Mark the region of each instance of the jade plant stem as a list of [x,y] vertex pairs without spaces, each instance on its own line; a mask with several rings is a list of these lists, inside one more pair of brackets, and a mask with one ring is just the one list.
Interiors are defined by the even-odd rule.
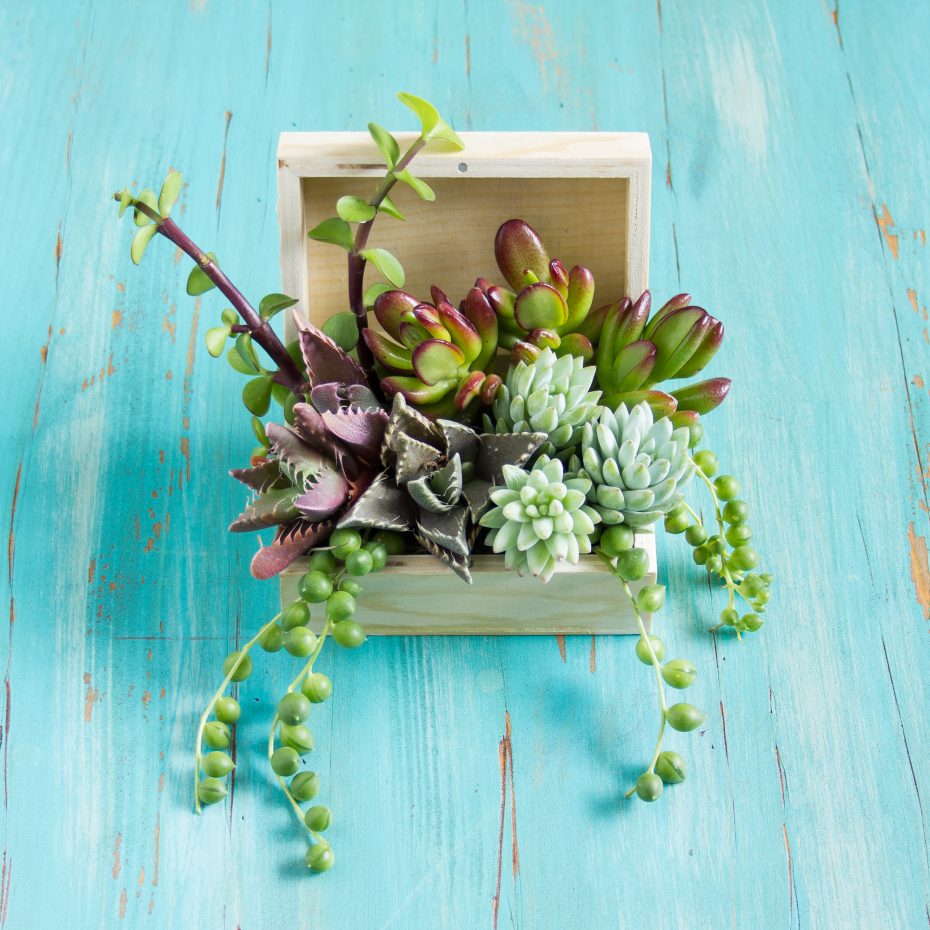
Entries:
[[[267,320],[263,320],[245,297],[211,258],[169,217],[162,218],[159,213],[138,200],[133,199],[130,205],[157,224],[157,231],[188,255],[201,269],[232,305],[245,322],[252,337],[262,347],[278,366],[279,370],[278,380],[294,393],[299,395],[304,379],[287,350]],[[119,201],[121,195],[115,194],[113,198]]]
[[201,716],[196,736],[194,787],[195,809],[196,813],[201,813],[201,806],[198,789],[199,789],[202,758],[202,749],[204,729],[215,706],[231,683],[234,675],[253,647],[267,630],[277,623],[281,615],[280,612],[258,630],[260,631],[242,647],[236,660],[231,666],[226,676],[220,686],[211,699]]
[[[330,630],[331,621],[327,619],[322,630],[317,643],[307,662],[296,677],[287,688],[286,694],[294,693],[303,680],[312,672],[313,666],[321,652]],[[317,832],[309,828],[305,821],[303,811],[294,797],[284,777],[276,774],[277,779],[282,790],[300,822],[313,837],[316,842],[325,842]],[[280,719],[276,711],[269,731],[268,750],[269,763],[275,751],[276,735]]]
[[[660,709],[660,724],[656,744],[652,758],[646,771],[653,774],[662,746],[667,717],[667,706],[661,664],[654,650],[651,639],[647,633],[637,602],[627,582],[623,580],[623,589],[631,604],[637,620],[641,640],[646,646],[656,678]],[[624,795],[629,798],[637,791],[635,786]]]
[[[348,296],[350,308],[355,315],[360,337],[367,324],[367,311],[364,304],[364,293],[363,289],[365,268],[367,263],[361,254],[367,244],[376,215],[371,219],[358,225],[353,248],[348,257]],[[418,153],[425,147],[426,141],[421,134],[383,179],[369,203],[377,210],[397,182],[396,173],[404,170]],[[364,339],[360,338],[357,347],[360,362],[367,372],[373,368],[374,360]]]

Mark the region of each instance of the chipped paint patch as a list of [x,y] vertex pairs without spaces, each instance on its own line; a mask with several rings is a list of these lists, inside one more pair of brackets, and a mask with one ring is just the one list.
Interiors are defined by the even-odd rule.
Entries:
[[882,208],[881,215],[875,214],[875,219],[889,252],[896,261],[899,256],[899,235],[891,231],[895,228],[895,223],[887,205],[882,203]]
[[915,590],[916,598],[923,611],[924,620],[930,620],[930,565],[928,565],[928,553],[926,539],[916,533],[914,523],[910,522],[908,530],[909,556],[910,562],[910,574]]

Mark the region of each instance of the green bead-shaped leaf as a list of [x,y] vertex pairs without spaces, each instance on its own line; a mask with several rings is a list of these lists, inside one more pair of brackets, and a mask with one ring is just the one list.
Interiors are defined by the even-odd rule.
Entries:
[[456,378],[465,362],[464,354],[461,349],[451,343],[437,339],[431,339],[420,344],[414,351],[412,357],[414,370],[418,378],[426,385],[434,385],[442,381]]
[[339,217],[334,217],[322,221],[308,233],[309,238],[319,241],[336,245],[348,251],[353,250],[354,242],[352,231],[348,223]]
[[322,325],[322,331],[342,349],[347,352],[352,350],[358,342],[358,328],[355,315],[352,311],[342,311],[328,318]]
[[123,216],[126,210],[132,204],[132,194],[128,188],[124,188],[120,195],[120,199],[119,201],[120,205],[118,214],[120,218]]
[[231,308],[227,308],[222,311],[221,316],[222,321],[228,326],[231,327],[239,323],[239,317],[237,312]]
[[[215,287],[215,285],[200,265],[195,265],[189,275],[186,287],[188,295],[193,296],[199,296],[207,292]],[[209,260],[218,265],[215,254],[206,252],[206,256]]]
[[371,136],[377,146],[384,156],[387,164],[388,168],[393,169],[399,159],[400,153],[399,144],[392,134],[382,126],[372,122],[368,124],[368,129]]
[[413,175],[407,168],[395,173],[395,177],[413,189],[422,200],[429,202],[435,201],[436,197],[435,193],[429,185],[421,179]]
[[364,249],[361,253],[362,258],[374,265],[387,281],[396,287],[403,286],[405,279],[404,271],[399,261],[391,252],[381,248]]
[[402,221],[406,219],[405,215],[398,209],[389,196],[385,196],[382,201],[379,207],[379,212],[383,213],[396,219]]
[[568,315],[566,304],[559,292],[547,284],[538,283],[525,288],[518,294],[515,304],[515,317],[521,328],[527,331],[538,329],[548,329],[553,330],[565,323]]
[[[153,212],[158,213],[158,200],[153,190],[149,189],[143,189],[135,200],[150,208]],[[134,221],[137,226],[143,227],[153,222],[153,220],[137,208],[134,212]]]
[[149,243],[156,233],[158,228],[157,224],[150,224],[139,229],[134,236],[131,245],[131,258],[133,262],[138,265]]
[[262,319],[267,321],[273,318],[276,314],[297,304],[299,299],[290,297],[286,295],[277,293],[271,293],[262,298],[259,307],[259,314]]
[[212,357],[217,358],[222,354],[225,348],[226,341],[230,334],[230,330],[228,326],[221,326],[208,329],[205,334],[205,341],[208,352]]
[[170,170],[162,186],[158,199],[158,211],[162,217],[167,217],[170,213],[179,196],[182,186],[183,181],[181,173],[176,170]]
[[269,410],[272,392],[273,381],[270,375],[263,375],[246,382],[242,394],[243,403],[250,412],[256,416],[264,416]]
[[337,200],[336,209],[339,218],[350,223],[363,223],[373,219],[377,212],[375,207],[361,197],[346,195]]

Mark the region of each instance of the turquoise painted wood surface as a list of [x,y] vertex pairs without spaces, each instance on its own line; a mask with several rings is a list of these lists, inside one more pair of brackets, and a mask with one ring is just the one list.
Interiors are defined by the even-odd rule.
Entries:
[[[924,76],[930,7],[882,2],[593,2],[579,12],[566,3],[489,2],[383,4],[56,2],[29,4],[0,2],[0,88],[4,387],[0,503],[9,539],[0,585],[10,618],[3,641],[0,927],[315,928],[358,930],[465,928],[925,927],[930,919],[927,839],[930,574],[927,563],[930,358],[927,343],[930,111]],[[286,675],[281,662],[263,662],[245,688],[234,798],[197,820],[188,809],[193,724],[225,652],[271,610],[276,590],[247,577],[253,540],[226,536],[225,526],[242,495],[223,475],[251,446],[237,400],[237,375],[206,358],[201,342],[220,305],[183,298],[185,268],[157,249],[138,272],[128,262],[129,232],[107,197],[126,182],[156,183],[171,164],[185,172],[184,219],[195,238],[213,247],[253,296],[278,286],[273,152],[281,129],[360,129],[368,118],[407,125],[392,93],[399,87],[430,95],[461,129],[647,129],[655,147],[651,281],[659,294],[686,288],[728,323],[728,344],[715,368],[736,378],[730,401],[709,423],[716,451],[741,474],[779,590],[765,633],[742,645],[704,632],[718,607],[682,545],[663,547],[671,598],[665,638],[703,668],[695,699],[709,712],[705,728],[683,739],[693,776],[656,805],[624,804],[619,795],[648,752],[656,723],[651,682],[624,639],[493,639],[387,639],[323,660],[338,692],[315,724],[339,867],[322,879],[304,874],[302,840],[272,788],[260,751],[265,719]]]

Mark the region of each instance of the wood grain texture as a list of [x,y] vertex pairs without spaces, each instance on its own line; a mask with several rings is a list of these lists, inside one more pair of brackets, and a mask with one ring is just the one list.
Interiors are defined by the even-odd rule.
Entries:
[[[593,2],[587,6],[482,0],[385,6],[201,0],[161,3],[0,2],[0,169],[7,234],[1,254],[6,375],[0,450],[0,506],[8,536],[0,592],[10,621],[1,641],[0,927],[337,928],[341,930],[467,928],[925,928],[930,897],[926,811],[930,790],[927,477],[930,436],[927,222],[930,107],[923,77],[930,8],[886,2]],[[676,539],[659,554],[672,590],[662,625],[672,653],[692,657],[703,671],[693,699],[709,712],[705,728],[673,742],[691,761],[691,778],[656,805],[624,804],[619,795],[648,754],[656,721],[650,680],[625,638],[380,638],[358,653],[331,652],[322,662],[337,691],[313,723],[339,867],[319,880],[303,873],[303,843],[272,787],[259,749],[272,704],[288,677],[280,656],[262,663],[239,694],[245,705],[233,798],[198,819],[188,809],[193,724],[226,652],[274,608],[276,588],[248,580],[253,541],[224,531],[243,494],[221,472],[244,459],[252,442],[237,400],[238,376],[206,359],[201,340],[222,304],[182,297],[187,268],[156,242],[140,271],[129,266],[127,224],[117,222],[109,194],[127,182],[156,183],[172,164],[191,182],[178,208],[193,237],[215,251],[250,296],[279,287],[274,152],[281,130],[359,130],[367,119],[402,125],[397,87],[429,95],[460,130],[644,130],[653,142],[651,281],[658,296],[686,288],[728,324],[728,341],[713,370],[736,378],[732,396],[708,424],[716,452],[740,476],[779,589],[764,634],[742,645],[705,634],[719,607]]]

